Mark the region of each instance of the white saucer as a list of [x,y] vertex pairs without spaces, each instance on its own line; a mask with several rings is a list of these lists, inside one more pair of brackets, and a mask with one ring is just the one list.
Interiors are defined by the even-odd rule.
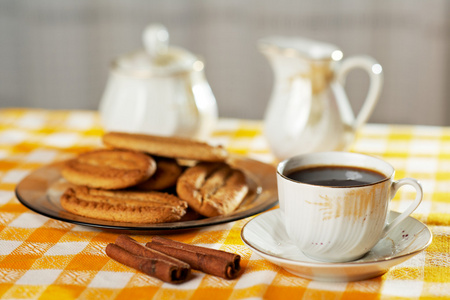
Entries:
[[[382,275],[390,268],[412,257],[427,248],[431,243],[432,235],[427,226],[412,217],[406,219],[395,228],[366,255],[358,260],[345,263],[331,263],[316,261],[304,255],[289,239],[283,223],[282,213],[279,208],[262,214],[249,221],[243,228],[241,232],[241,238],[246,245],[261,256],[271,262],[280,266],[290,273],[307,279],[332,282],[364,280]],[[393,219],[400,214],[390,210],[389,220]]]

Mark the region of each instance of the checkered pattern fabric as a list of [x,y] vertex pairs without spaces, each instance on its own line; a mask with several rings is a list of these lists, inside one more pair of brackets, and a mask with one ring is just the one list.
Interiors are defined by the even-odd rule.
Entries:
[[[54,220],[35,213],[20,204],[14,194],[15,185],[34,169],[49,163],[67,158],[76,154],[99,146],[102,130],[96,113],[88,111],[59,111],[16,109],[2,109],[0,113],[0,299],[250,299],[446,299],[450,297],[450,129],[441,127],[382,125],[368,124],[358,133],[351,150],[378,156],[392,164],[397,169],[396,178],[413,177],[422,181],[425,195],[423,202],[414,214],[416,218],[428,225],[433,233],[433,242],[425,251],[401,264],[394,267],[381,277],[363,281],[346,283],[326,283],[307,280],[294,276],[257,255],[244,245],[240,238],[241,227],[252,218],[165,236],[180,241],[241,254],[244,271],[236,280],[227,280],[194,271],[194,278],[186,283],[175,285],[164,283],[120,264],[108,258],[104,251],[107,244],[114,241],[118,234]],[[269,163],[276,163],[265,142],[260,121],[221,119],[209,142],[222,145],[230,151]],[[414,199],[413,191],[402,189],[392,202],[392,209],[400,211]],[[144,235],[133,235],[135,239],[143,243],[152,237]]]

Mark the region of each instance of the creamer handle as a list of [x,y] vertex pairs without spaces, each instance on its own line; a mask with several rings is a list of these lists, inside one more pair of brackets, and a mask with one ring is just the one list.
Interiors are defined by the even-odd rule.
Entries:
[[353,124],[353,129],[355,130],[362,126],[368,120],[379,98],[383,83],[383,78],[382,67],[376,60],[369,56],[355,56],[344,59],[337,69],[336,73],[338,81],[343,85],[345,85],[345,80],[349,71],[355,68],[362,68],[369,74],[370,80],[370,86],[365,100]]

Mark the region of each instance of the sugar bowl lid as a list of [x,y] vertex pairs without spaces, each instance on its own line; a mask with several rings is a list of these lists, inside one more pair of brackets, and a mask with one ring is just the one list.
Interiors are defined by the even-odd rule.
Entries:
[[122,56],[113,62],[113,70],[125,75],[140,77],[167,76],[173,76],[182,73],[193,71],[199,71],[203,69],[204,64],[198,57],[185,49],[169,45],[169,33],[166,27],[161,24],[150,24],[143,32],[142,38],[144,49],[133,53]]

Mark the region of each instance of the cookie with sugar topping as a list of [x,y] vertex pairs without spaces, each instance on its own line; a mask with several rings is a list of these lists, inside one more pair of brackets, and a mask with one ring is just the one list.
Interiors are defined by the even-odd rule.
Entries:
[[245,198],[249,190],[245,175],[242,171],[235,169],[224,163],[211,163],[203,162],[187,169],[178,179],[176,189],[179,197],[187,202],[192,209],[204,216],[210,217],[226,215],[232,213],[241,203]]

